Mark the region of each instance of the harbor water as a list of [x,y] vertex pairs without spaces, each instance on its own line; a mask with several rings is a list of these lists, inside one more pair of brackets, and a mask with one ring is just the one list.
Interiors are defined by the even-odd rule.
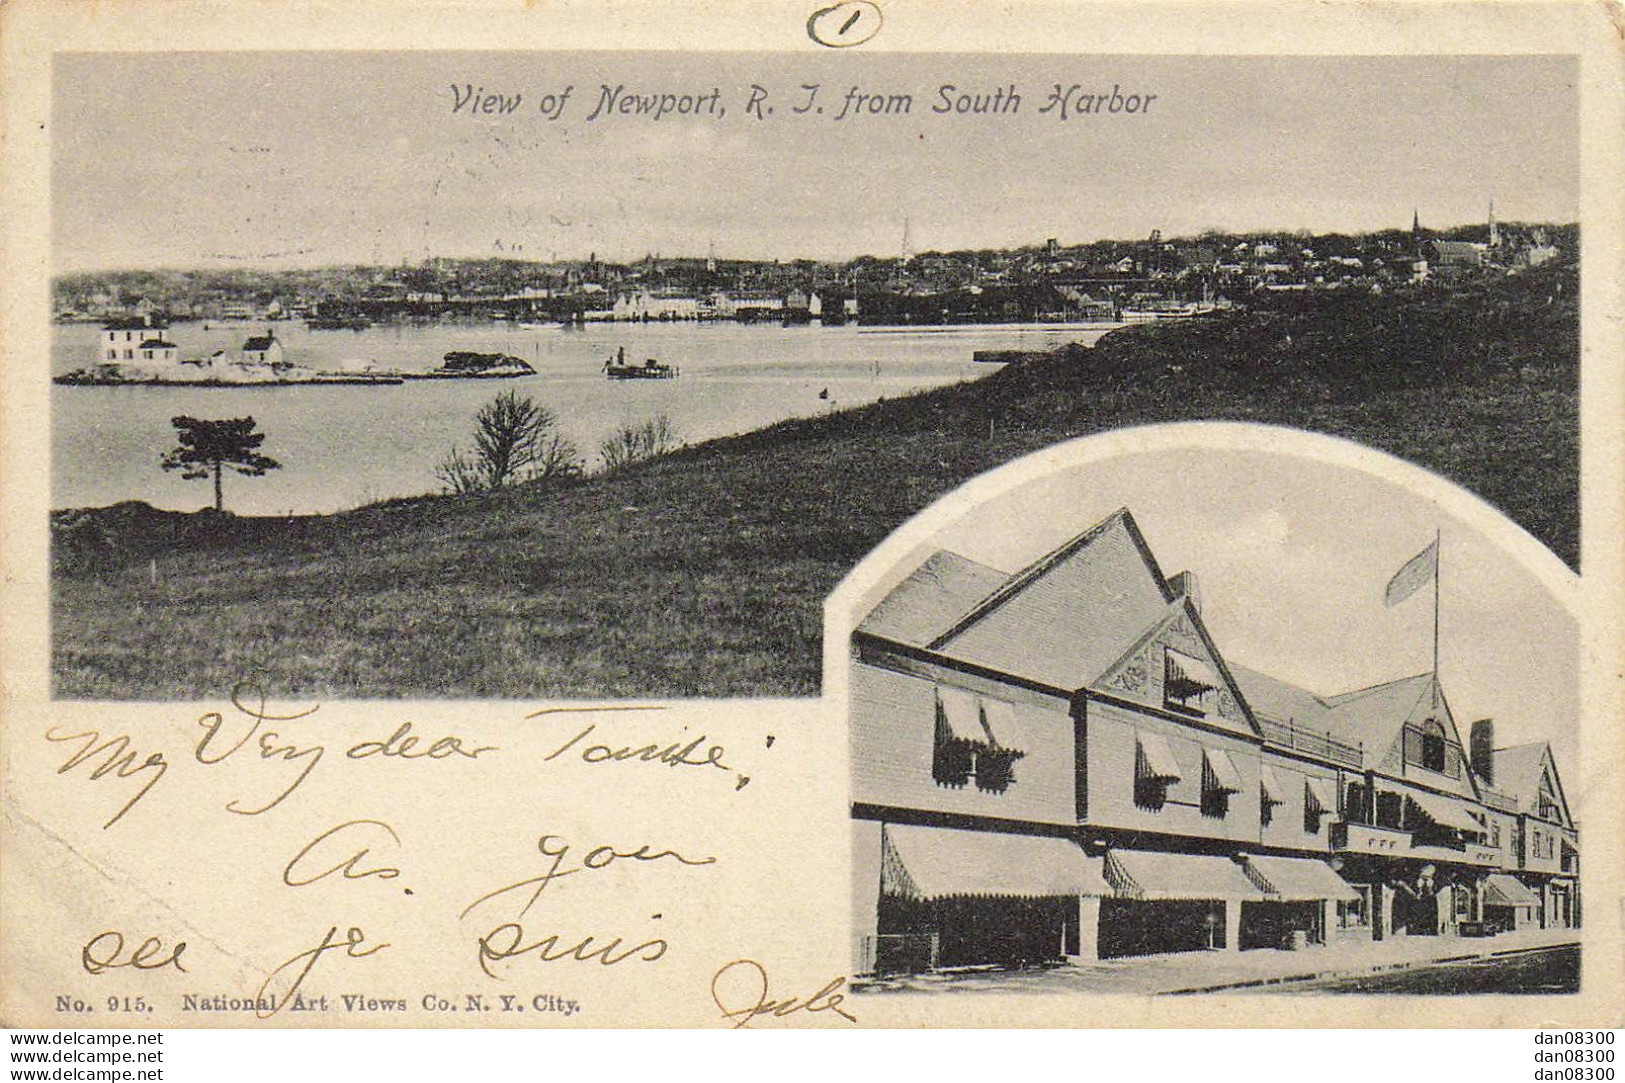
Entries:
[[[616,428],[665,414],[682,443],[691,443],[986,375],[994,366],[972,362],[974,350],[1045,349],[1071,342],[1092,343],[1110,328],[1043,325],[889,328],[670,323],[527,328],[511,321],[377,326],[358,331],[310,331],[301,323],[177,323],[166,333],[183,358],[239,349],[246,337],[271,329],[284,344],[288,362],[314,369],[337,369],[357,360],[372,360],[378,368],[426,372],[452,350],[507,353],[527,360],[539,374],[514,380],[428,380],[376,386],[283,386],[216,388],[173,386],[52,386],[52,507],[71,509],[138,499],[164,509],[195,510],[212,502],[211,486],[160,470],[159,459],[174,443],[173,417],[254,417],[266,438],[261,450],[283,465],[260,478],[226,477],[226,507],[240,514],[324,513],[383,499],[441,491],[435,467],[453,445],[469,447],[475,411],[498,393],[511,389],[551,409],[561,434],[576,445],[589,471],[599,468],[598,447]],[[98,324],[67,324],[53,327],[52,374],[61,374],[96,362]],[[671,380],[607,380],[601,367],[621,346],[634,364],[651,357],[681,369]]]

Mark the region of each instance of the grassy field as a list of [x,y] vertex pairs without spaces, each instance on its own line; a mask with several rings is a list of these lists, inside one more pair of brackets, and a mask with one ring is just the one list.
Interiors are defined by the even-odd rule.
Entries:
[[815,694],[819,688],[821,601],[842,575],[901,522],[971,476],[1063,439],[1135,423],[1220,418],[1281,424],[1348,437],[1433,469],[1493,502],[1572,565],[1578,566],[1578,321],[1574,269],[1558,266],[1456,293],[1294,302],[1206,323],[1139,327],[1110,335],[1094,351],[1076,349],[1002,368],[985,379],[684,449],[639,467],[553,491],[531,488],[390,502],[330,516],[258,519],[163,513],[140,504],[54,514],[53,641],[54,692],[61,697],[164,699],[218,696],[249,675],[278,695],[370,697],[711,696]]

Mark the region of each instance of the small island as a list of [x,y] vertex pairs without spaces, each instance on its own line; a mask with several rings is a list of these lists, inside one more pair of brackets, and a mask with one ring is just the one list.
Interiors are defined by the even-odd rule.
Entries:
[[68,386],[159,386],[224,387],[309,385],[397,385],[411,379],[511,378],[536,374],[526,361],[506,354],[457,351],[445,353],[441,367],[425,372],[406,372],[378,369],[373,359],[348,359],[332,370],[311,369],[288,359],[284,345],[271,331],[248,337],[235,354],[221,348],[206,357],[179,358],[179,346],[166,338],[167,326],[145,317],[111,320],[103,326],[96,363],[53,377],[53,383]]
[[518,378],[537,374],[535,368],[519,357],[497,353],[482,353],[467,351],[449,351],[444,356],[442,365],[436,369],[422,373],[403,372],[394,374],[404,379],[414,379]]

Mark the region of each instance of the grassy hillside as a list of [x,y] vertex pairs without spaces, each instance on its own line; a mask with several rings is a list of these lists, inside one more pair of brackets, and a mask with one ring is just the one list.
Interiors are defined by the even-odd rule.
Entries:
[[811,694],[819,687],[820,603],[838,579],[900,522],[973,475],[1065,438],[1130,424],[1203,418],[1278,423],[1348,437],[1434,469],[1492,501],[1572,565],[1578,561],[1578,312],[1573,268],[1545,268],[1456,294],[1300,299],[1206,323],[1138,327],[1109,335],[1093,350],[1072,349],[1004,368],[982,380],[695,446],[626,472],[555,491],[532,489],[390,502],[331,516],[260,519],[162,513],[140,504],[55,514],[53,642],[56,694],[71,697],[160,698],[219,695],[251,673],[277,693],[295,696],[567,696]]

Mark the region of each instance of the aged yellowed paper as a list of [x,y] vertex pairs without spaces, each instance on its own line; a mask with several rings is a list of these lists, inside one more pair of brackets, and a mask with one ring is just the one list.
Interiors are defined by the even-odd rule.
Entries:
[[1622,76],[1615,10],[1594,5],[946,4],[850,0],[833,4],[12,5],[4,11],[5,202],[0,699],[0,1022],[9,1027],[1619,1026],[1622,283]]

